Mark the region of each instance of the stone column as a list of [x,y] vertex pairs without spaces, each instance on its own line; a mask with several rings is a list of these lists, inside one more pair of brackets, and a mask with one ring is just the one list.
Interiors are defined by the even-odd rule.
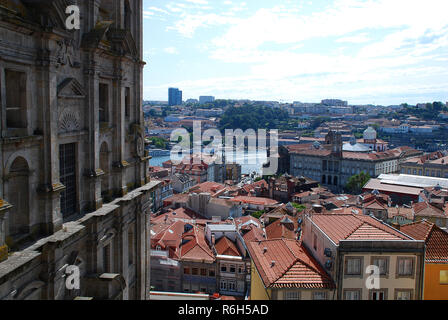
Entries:
[[94,211],[98,209],[102,206],[101,189],[101,182],[100,178],[104,173],[99,167],[99,153],[100,155],[99,136],[100,129],[99,120],[99,70],[97,64],[97,55],[95,51],[91,51],[89,54],[90,56],[89,63],[84,70],[87,95],[86,103],[88,112],[87,111],[88,125],[88,158],[86,164],[84,175],[88,178],[88,185],[89,189],[88,198],[90,210]]
[[41,153],[43,167],[40,176],[41,181],[38,190],[43,200],[41,203],[43,212],[47,215],[46,220],[47,225],[45,231],[48,235],[61,229],[63,220],[60,208],[60,193],[65,187],[60,184],[59,161],[58,120],[58,82],[56,70],[58,66],[57,58],[55,54],[58,52],[57,41],[63,40],[50,38],[53,35],[42,33],[40,39],[40,49],[37,61],[37,81],[36,85],[37,89],[37,93],[36,102],[37,106],[42,106],[40,117],[43,135],[43,147]]
[[128,190],[126,178],[126,169],[129,165],[125,158],[125,140],[130,132],[128,128],[125,127],[125,89],[123,83],[124,65],[120,57],[115,60],[115,78],[113,81],[113,97],[112,101],[113,111],[113,120],[115,127],[113,147],[113,155],[116,180],[116,188],[120,196],[123,196],[127,194]]

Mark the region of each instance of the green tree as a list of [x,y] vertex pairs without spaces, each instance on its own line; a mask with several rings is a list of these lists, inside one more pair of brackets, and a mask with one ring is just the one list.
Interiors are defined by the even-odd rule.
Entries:
[[362,189],[364,186],[371,178],[369,174],[365,172],[361,172],[361,173],[351,176],[348,181],[345,188],[348,192],[357,194],[362,192]]
[[243,130],[252,129],[256,130],[260,128],[273,129],[277,129],[282,121],[288,121],[289,117],[287,111],[276,108],[272,108],[260,105],[246,103],[241,107],[230,106],[221,117],[219,127],[221,130],[230,129],[241,129]]
[[306,209],[306,206],[302,204],[292,203],[291,204],[292,206],[297,209],[299,213]]
[[259,211],[258,211],[251,213],[251,216],[256,218],[258,219],[266,212],[263,210]]

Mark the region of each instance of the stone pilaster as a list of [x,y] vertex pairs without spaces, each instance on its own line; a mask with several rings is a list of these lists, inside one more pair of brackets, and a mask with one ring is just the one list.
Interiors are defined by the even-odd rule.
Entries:
[[89,189],[88,196],[88,201],[92,210],[95,210],[102,206],[101,189],[101,185],[100,176],[105,173],[99,168],[99,156],[100,152],[99,139],[100,130],[99,115],[99,68],[96,61],[98,59],[97,54],[93,51],[89,52],[90,57],[89,62],[84,71],[85,81],[88,99],[86,101],[87,106],[88,130],[88,158],[86,162],[86,167],[84,175],[91,178],[88,184]]
[[46,214],[47,228],[46,232],[49,233],[55,232],[61,229],[63,220],[60,208],[60,202],[59,193],[65,188],[60,183],[59,161],[58,120],[58,84],[57,71],[58,65],[57,58],[54,53],[58,51],[56,41],[61,40],[56,38],[51,34],[42,33],[40,39],[40,51],[36,62],[37,68],[37,95],[36,99],[37,105],[42,106],[41,117],[41,125],[43,132],[43,146],[41,155],[43,159],[42,163],[43,167],[40,175],[41,183],[38,188],[45,200],[43,209]]
[[129,165],[125,158],[125,145],[127,136],[129,133],[129,128],[125,128],[125,88],[123,78],[124,72],[123,68],[125,67],[120,57],[115,60],[115,65],[113,85],[113,91],[114,119],[115,127],[113,147],[113,155],[116,180],[116,184],[115,189],[117,189],[120,196],[124,195],[128,192],[128,188],[126,178],[126,169]]

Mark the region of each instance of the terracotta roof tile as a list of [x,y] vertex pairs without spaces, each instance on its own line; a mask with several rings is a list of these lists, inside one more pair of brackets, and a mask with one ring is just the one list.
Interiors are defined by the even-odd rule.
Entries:
[[225,189],[225,186],[219,183],[217,183],[212,181],[208,181],[196,185],[189,189],[189,192],[204,193],[209,193],[213,195],[214,194],[223,189]]
[[401,226],[401,231],[407,234],[413,238],[417,240],[423,240],[426,242],[426,246],[425,261],[428,263],[448,263],[448,233],[440,228],[436,225],[430,222],[426,221],[417,222]]
[[376,199],[373,200],[369,202],[364,204],[364,208],[369,209],[373,209],[382,210],[386,209],[387,206]]
[[179,249],[180,253],[180,260],[198,261],[214,262],[215,256],[205,240],[205,234],[203,229],[195,225],[190,231],[182,235],[182,240],[188,240],[188,242],[181,244]]
[[289,215],[285,215],[280,219],[278,219],[271,223],[265,228],[266,234],[267,239],[275,239],[284,238],[293,240],[297,239],[297,235],[296,231],[298,227],[297,219],[293,219]]
[[412,208],[400,207],[389,207],[387,210],[388,214],[388,218],[391,219],[395,217],[396,216],[401,216],[409,220],[414,220],[414,212]]
[[438,208],[430,203],[426,202],[420,202],[412,204],[412,207],[416,216],[435,217],[447,217],[444,211],[444,210]]
[[257,242],[249,242],[248,247],[250,255],[261,277],[266,288],[288,288],[292,287],[297,288],[335,288],[334,283],[329,276],[318,263],[298,241],[283,239],[276,239]]
[[243,238],[246,244],[247,243],[253,241],[258,241],[265,240],[264,234],[262,229],[254,226],[250,226],[250,229],[247,231],[243,231]]
[[409,238],[402,234],[397,230],[387,225],[383,224],[379,221],[369,216],[364,215],[344,214],[316,214],[311,217],[312,221],[336,244],[341,240],[409,240]]
[[239,202],[251,204],[260,205],[273,205],[278,203],[278,201],[268,198],[256,197],[238,196],[231,199],[229,200],[235,202]]
[[216,242],[215,247],[217,254],[219,255],[240,256],[241,256],[241,254],[235,244],[235,243],[226,237],[222,237]]

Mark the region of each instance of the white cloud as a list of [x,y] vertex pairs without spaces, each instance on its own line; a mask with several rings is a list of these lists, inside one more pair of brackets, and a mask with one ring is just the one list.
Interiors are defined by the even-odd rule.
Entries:
[[[342,92],[349,99],[374,99],[376,95],[410,94],[443,92],[447,81],[439,81],[448,77],[448,67],[445,63],[448,49],[448,22],[445,17],[448,7],[448,1],[444,0],[371,0],[367,1],[351,0],[337,0],[327,7],[308,15],[303,14],[302,5],[292,6],[277,5],[271,8],[261,8],[244,17],[239,11],[248,9],[245,3],[233,4],[229,1],[223,1],[230,7],[223,11],[206,14],[180,6],[167,6],[168,10],[178,8],[179,19],[168,28],[186,37],[193,38],[198,29],[223,27],[224,32],[220,35],[215,32],[214,38],[202,45],[209,53],[209,57],[219,63],[246,64],[250,70],[249,74],[230,77],[218,77],[163,85],[175,85],[195,94],[229,95],[236,98],[273,99],[289,98],[302,100],[325,96],[340,96]],[[319,50],[312,48],[317,42]]]
[[208,1],[204,0],[184,0],[190,3],[199,4],[208,4]]
[[180,53],[178,52],[177,48],[173,47],[168,47],[164,49],[164,53],[165,52],[169,54],[176,54],[176,55]]
[[341,43],[350,43],[357,44],[369,42],[371,39],[364,33],[365,34],[361,34],[352,36],[343,37],[336,40],[336,42]]

